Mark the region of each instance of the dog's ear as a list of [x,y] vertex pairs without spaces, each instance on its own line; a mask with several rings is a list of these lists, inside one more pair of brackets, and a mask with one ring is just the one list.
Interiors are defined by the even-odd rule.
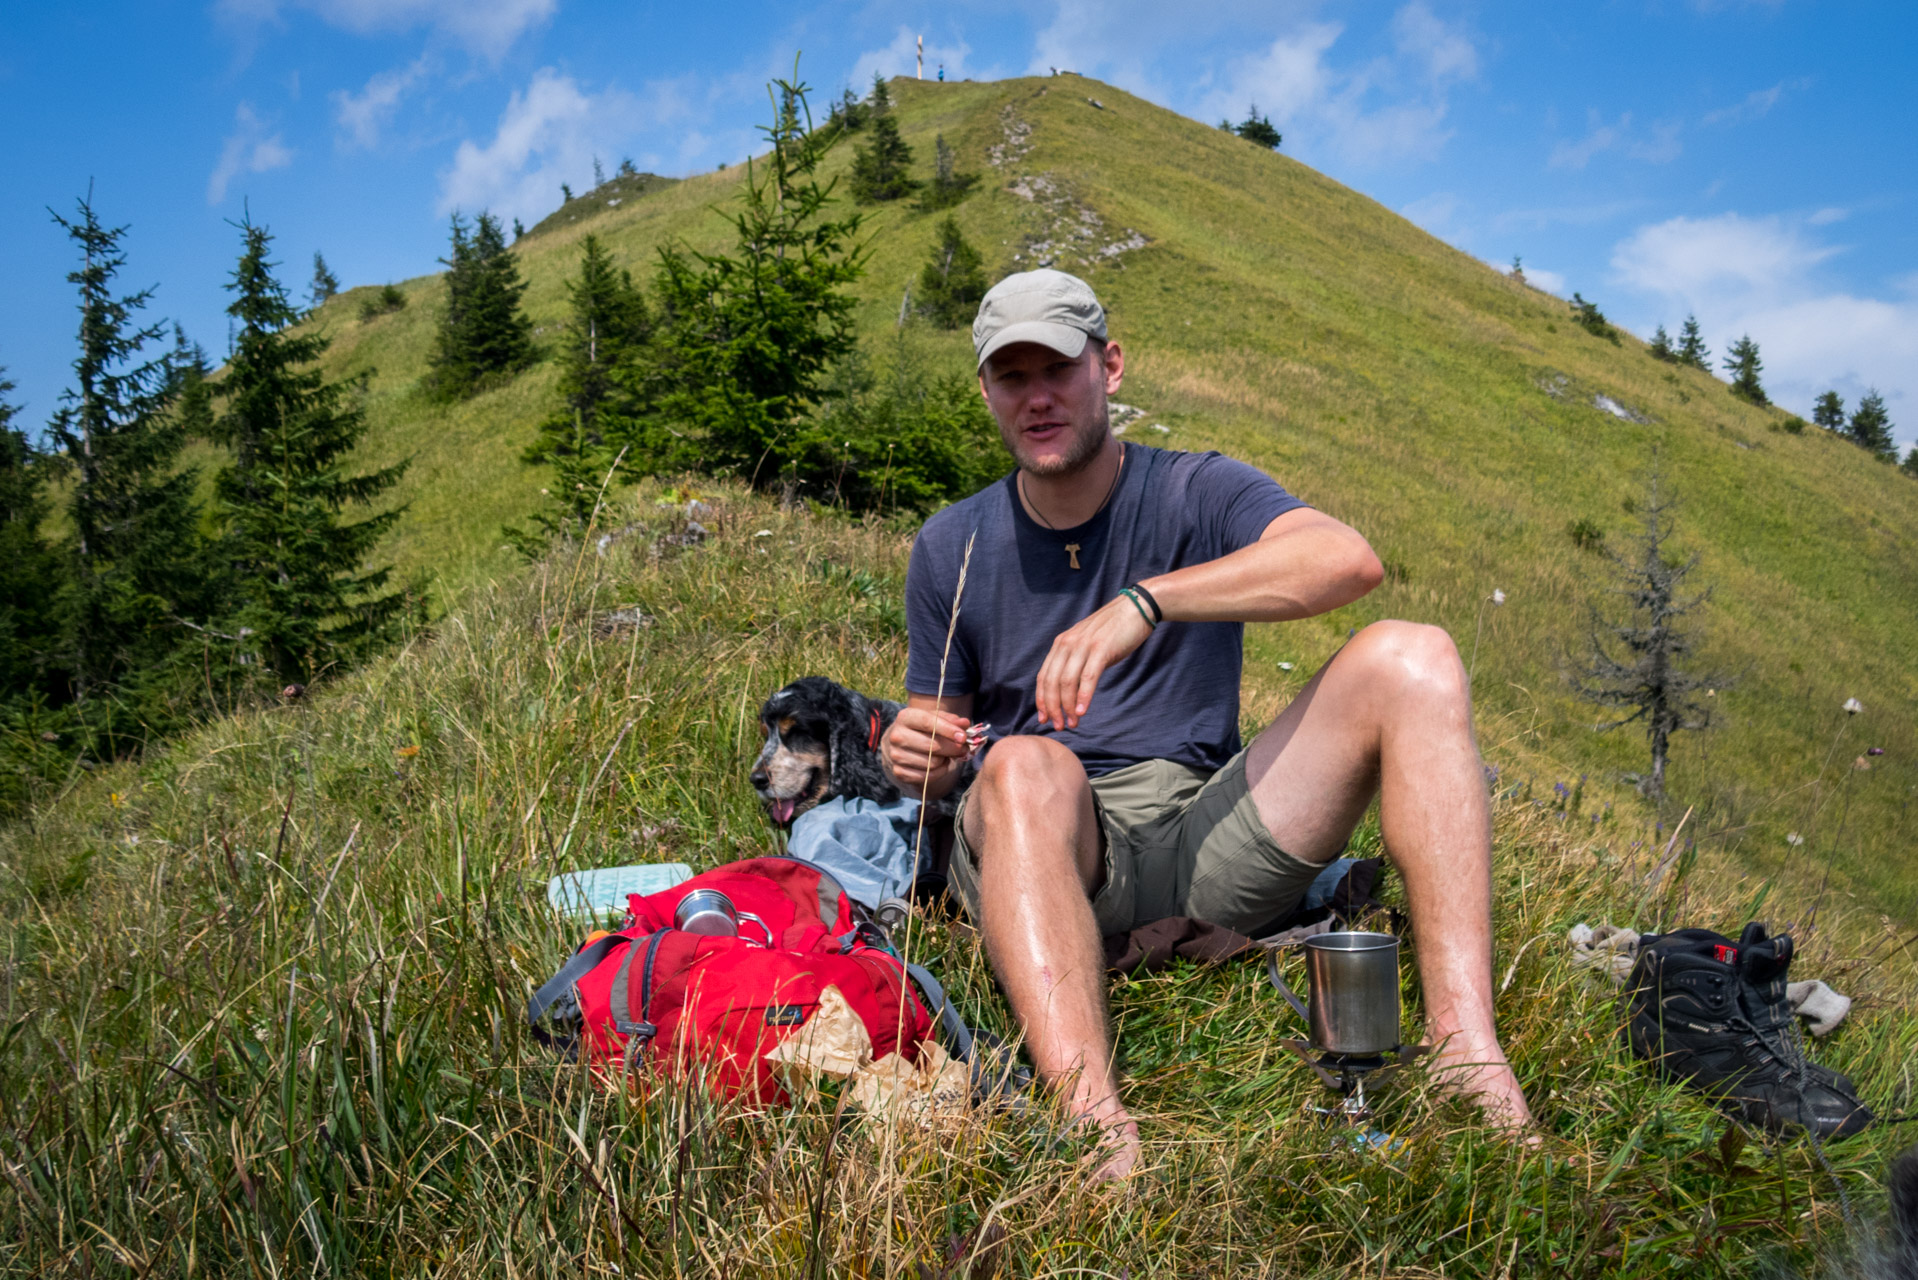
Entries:
[[839,796],[865,798],[888,804],[897,801],[900,793],[881,763],[874,741],[876,726],[882,733],[886,723],[880,705],[851,690],[835,686],[831,718],[830,769],[832,791]]

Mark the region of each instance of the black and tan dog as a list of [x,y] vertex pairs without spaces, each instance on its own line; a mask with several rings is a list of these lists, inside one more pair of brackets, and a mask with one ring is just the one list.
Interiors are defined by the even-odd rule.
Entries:
[[901,703],[872,699],[823,677],[808,676],[784,686],[769,697],[759,712],[766,742],[751,772],[751,781],[774,825],[788,828],[797,816],[834,797],[863,798],[890,804],[900,799],[900,792],[880,762],[879,740],[901,708]]

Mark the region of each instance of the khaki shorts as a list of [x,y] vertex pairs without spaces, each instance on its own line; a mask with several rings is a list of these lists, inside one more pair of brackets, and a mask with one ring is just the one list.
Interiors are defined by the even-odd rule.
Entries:
[[[1248,934],[1291,913],[1322,868],[1297,859],[1280,848],[1257,814],[1245,776],[1246,753],[1242,750],[1214,775],[1166,760],[1148,760],[1090,780],[1103,838],[1104,880],[1091,902],[1102,936],[1123,933],[1151,921],[1173,916],[1191,916]],[[964,838],[966,795],[958,811],[948,878],[969,917],[979,919],[979,881],[976,861]]]

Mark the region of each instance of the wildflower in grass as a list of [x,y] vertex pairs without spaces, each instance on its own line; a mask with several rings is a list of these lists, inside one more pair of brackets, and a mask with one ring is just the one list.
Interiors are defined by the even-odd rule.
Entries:
[[1804,843],[1804,837],[1799,833],[1794,831],[1787,833],[1785,839],[1787,844],[1794,847],[1802,846]]
[[402,759],[411,759],[417,756],[420,752],[420,747],[417,745],[408,745],[395,748],[395,754]]
[[1866,755],[1874,757],[1881,756],[1886,753],[1883,748],[1874,746],[1868,749]]
[[1852,768],[1857,771],[1863,771],[1868,770],[1872,767],[1870,762],[1866,756],[1861,755],[1854,760]]
[[1278,669],[1288,672],[1294,669],[1295,664],[1288,661],[1281,661],[1277,663]]
[[1857,698],[1853,697],[1849,697],[1844,703],[1842,708],[1848,715],[1857,715],[1865,709]]
[[1492,603],[1496,606],[1501,606],[1507,601],[1507,594],[1501,589],[1495,589],[1490,598]]

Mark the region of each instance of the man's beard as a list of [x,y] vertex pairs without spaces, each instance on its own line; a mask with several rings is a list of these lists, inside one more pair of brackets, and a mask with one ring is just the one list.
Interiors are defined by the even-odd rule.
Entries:
[[1034,476],[1051,477],[1070,475],[1083,469],[1099,456],[1109,432],[1109,410],[1102,400],[1096,419],[1072,436],[1062,457],[1042,463],[1027,456],[1015,442],[1021,437],[1021,432],[1002,429],[1002,439],[1019,468]]

